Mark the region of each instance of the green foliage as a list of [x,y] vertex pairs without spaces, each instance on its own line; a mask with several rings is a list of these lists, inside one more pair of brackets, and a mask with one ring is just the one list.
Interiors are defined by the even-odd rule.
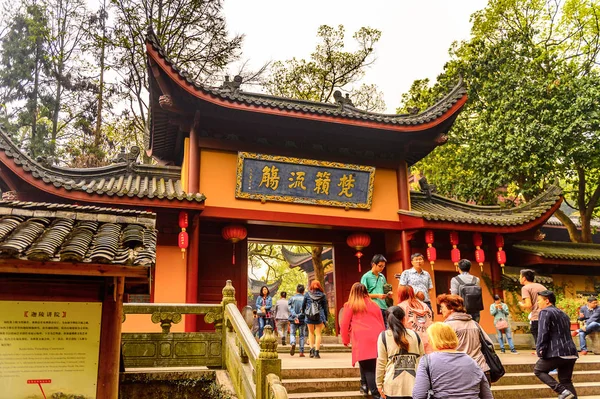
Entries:
[[568,298],[564,296],[558,297],[557,296],[556,307],[564,311],[568,315],[571,320],[575,321],[579,316],[579,310],[586,302],[586,300],[582,298]]
[[323,24],[318,30],[317,35],[320,41],[309,60],[294,58],[285,62],[277,61],[272,65],[272,74],[265,85],[268,92],[273,95],[319,102],[331,102],[335,90],[341,89],[349,92],[356,106],[371,111],[382,111],[385,107],[382,95],[374,85],[363,85],[353,90],[352,86],[363,78],[366,68],[374,62],[373,47],[380,39],[381,31],[367,27],[360,28],[353,36],[359,48],[355,52],[345,51],[345,28],[340,24],[337,29]]
[[416,165],[438,189],[439,193],[465,201],[475,201],[482,204],[496,204],[501,193],[510,200],[529,199],[538,194],[550,183],[560,182],[567,198],[575,203],[582,218],[583,228],[580,235],[569,224],[572,240],[590,242],[589,220],[597,209],[600,196],[600,114],[600,70],[597,63],[600,50],[600,33],[597,22],[600,18],[600,2],[520,0],[492,0],[485,9],[474,14],[471,40],[454,44],[451,50],[452,58],[434,86],[430,87],[427,80],[417,80],[403,99],[401,111],[413,106],[429,105],[462,75],[467,84],[469,100],[451,132],[449,142]]

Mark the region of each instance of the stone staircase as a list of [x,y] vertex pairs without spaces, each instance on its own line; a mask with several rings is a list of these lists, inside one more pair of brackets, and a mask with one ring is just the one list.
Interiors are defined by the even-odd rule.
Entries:
[[[359,370],[348,365],[344,367],[328,367],[325,363],[317,363],[325,358],[318,360],[309,360],[311,368],[283,368],[282,373],[282,381],[288,392],[289,398],[350,399],[366,398],[359,391]],[[522,357],[526,361],[521,362],[517,359],[509,359],[513,364],[504,364],[507,374],[499,381],[493,385],[492,389],[495,399],[525,399],[556,398],[556,394],[545,385],[540,382],[533,374],[532,358]],[[574,382],[580,399],[600,398],[600,357],[596,360],[589,357],[584,361],[578,361],[575,368]]]

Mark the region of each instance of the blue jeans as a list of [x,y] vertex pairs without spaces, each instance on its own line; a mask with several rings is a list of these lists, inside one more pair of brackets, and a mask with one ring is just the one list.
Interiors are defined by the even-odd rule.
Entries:
[[297,324],[293,322],[290,322],[290,345],[296,345],[296,331],[298,331],[299,339],[299,352],[304,353],[305,338],[307,335],[307,327],[305,323],[301,323]]
[[600,323],[595,322],[591,322],[586,325],[586,331],[579,330],[580,350],[587,350],[586,342],[585,339],[588,334],[600,330]]
[[496,329],[497,333],[498,340],[500,347],[501,350],[504,351],[504,347],[503,332],[504,331],[507,340],[511,351],[515,349],[514,344],[512,338],[512,333],[510,327],[507,328],[503,330],[500,330]]
[[274,326],[274,324],[271,318],[261,317],[259,317],[259,324],[258,337],[260,338],[263,336],[264,328],[267,325],[271,325],[272,328],[273,326],[273,330],[275,329]]

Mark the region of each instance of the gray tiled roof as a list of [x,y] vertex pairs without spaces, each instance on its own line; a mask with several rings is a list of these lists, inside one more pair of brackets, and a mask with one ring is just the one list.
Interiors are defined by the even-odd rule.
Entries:
[[439,221],[472,224],[499,226],[515,226],[524,224],[540,217],[554,206],[561,197],[561,189],[556,186],[551,186],[546,192],[526,203],[520,206],[512,208],[502,208],[498,206],[481,206],[464,203],[434,194],[429,199],[425,193],[417,192],[411,192],[411,211],[400,210],[399,214],[420,217],[429,221]]
[[187,193],[183,190],[180,178],[181,168],[172,166],[160,166],[120,163],[102,167],[80,169],[70,168],[48,167],[43,166],[22,152],[0,127],[0,151],[2,151],[27,173],[49,185],[71,191],[78,191],[87,193],[120,197],[176,200],[192,202],[201,202],[205,200],[204,195]]
[[120,265],[132,265],[151,266],[155,264],[157,234],[155,228],[156,214],[149,212],[103,208],[90,206],[10,201],[0,201],[0,258],[15,258],[36,261],[55,261],[85,263],[102,263]]
[[251,93],[238,90],[225,89],[206,86],[191,79],[189,73],[176,66],[163,49],[153,31],[149,28],[146,40],[172,70],[178,74],[188,85],[205,94],[230,102],[245,104],[262,108],[271,108],[319,115],[339,117],[356,120],[361,120],[386,124],[410,126],[424,124],[436,120],[467,94],[466,87],[461,80],[445,97],[429,108],[420,113],[414,115],[404,114],[384,114],[368,112],[346,104],[333,104],[293,99],[257,93]]
[[513,248],[520,251],[548,259],[568,260],[600,261],[600,244],[575,243],[571,242],[535,241],[522,241],[513,245]]

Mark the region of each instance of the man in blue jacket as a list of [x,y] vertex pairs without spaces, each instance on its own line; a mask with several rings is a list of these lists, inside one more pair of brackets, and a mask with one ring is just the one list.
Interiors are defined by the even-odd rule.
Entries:
[[[571,399],[576,397],[576,392],[572,382],[572,376],[575,363],[578,357],[576,347],[570,335],[570,321],[569,316],[561,310],[555,307],[556,297],[552,291],[545,290],[537,293],[537,305],[540,310],[539,314],[538,335],[536,345],[536,351],[539,358],[534,369],[534,374],[559,395],[558,399]],[[559,382],[549,375],[550,370],[557,369]]]
[[587,355],[588,351],[587,350],[586,342],[585,338],[591,333],[596,331],[600,331],[600,308],[597,307],[598,303],[596,297],[591,297],[588,299],[587,310],[582,309],[582,313],[587,316],[585,328],[579,329],[571,333],[573,337],[579,335],[580,346],[580,350],[582,355]]
[[290,329],[290,345],[291,343],[290,355],[294,356],[296,348],[296,331],[298,331],[299,337],[299,349],[300,357],[304,357],[304,350],[305,336],[307,336],[307,327],[305,323],[305,316],[302,312],[302,307],[304,299],[305,286],[298,283],[295,295],[290,298],[288,302]]

